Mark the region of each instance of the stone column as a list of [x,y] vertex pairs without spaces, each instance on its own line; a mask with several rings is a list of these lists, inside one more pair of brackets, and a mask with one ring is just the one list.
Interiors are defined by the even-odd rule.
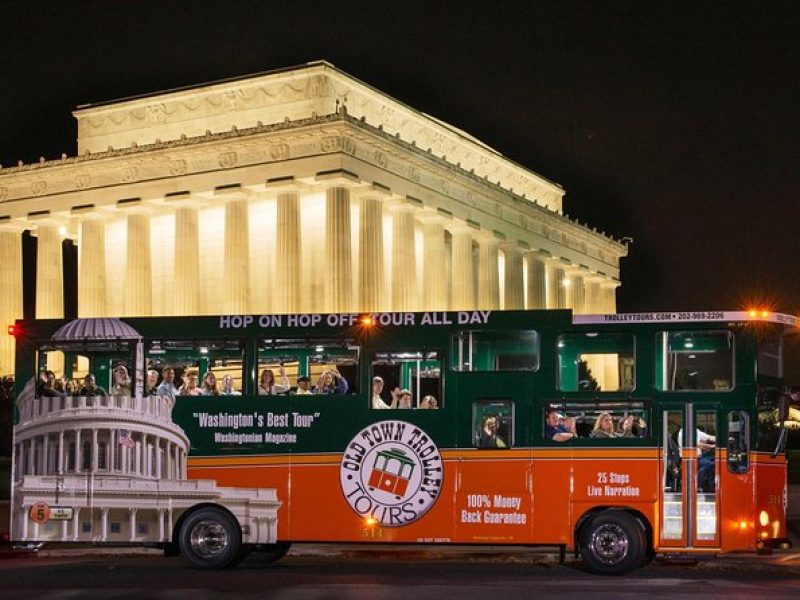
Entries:
[[99,469],[99,455],[98,434],[98,430],[95,428],[92,429],[91,464],[92,473],[97,473]]
[[414,209],[406,205],[397,205],[392,210],[392,300],[391,307],[394,312],[407,312],[415,310],[417,305],[416,298],[417,287],[416,280],[416,269],[414,231]]
[[78,313],[80,317],[103,317],[108,315],[107,305],[105,235],[105,220],[93,214],[89,214],[84,217],[80,224],[79,241],[79,265],[78,288],[79,299],[78,306]]
[[359,302],[358,311],[379,311],[387,308],[387,301],[384,290],[383,218],[383,203],[380,197],[365,195],[360,200],[359,239]]
[[166,461],[167,479],[175,479],[173,469],[172,444],[167,440],[165,451],[166,455]]
[[568,307],[572,309],[573,314],[583,314],[585,311],[585,301],[584,278],[582,272],[574,269],[568,273],[567,278],[569,282],[567,293],[567,299]]
[[9,374],[15,372],[15,337],[6,334],[5,326],[13,324],[16,319],[22,318],[22,264],[21,235],[19,229],[10,225],[0,225],[0,323],[4,327],[0,332],[0,374]]
[[619,285],[618,281],[609,278],[606,282],[601,285],[601,291],[603,312],[607,314],[612,314],[616,313],[616,290]]
[[82,459],[81,436],[81,429],[74,429],[75,446],[74,467],[74,472],[79,475],[82,471]]
[[175,315],[198,315],[200,310],[200,292],[203,282],[201,278],[199,261],[200,249],[199,244],[198,211],[194,206],[184,204],[175,209],[175,238],[173,268],[174,272],[169,296],[172,302],[171,313]]
[[478,293],[477,308],[483,310],[495,310],[500,308],[499,258],[498,248],[499,240],[493,232],[482,232],[477,238],[479,246]]
[[154,474],[156,479],[160,480],[162,474],[161,461],[160,438],[156,437],[155,436],[154,445],[155,474]]
[[529,252],[526,257],[527,283],[526,309],[547,309],[546,265],[544,255],[539,252]]
[[49,434],[45,434],[43,437],[42,454],[42,467],[41,474],[46,476],[50,474],[49,471],[49,455],[50,449],[49,438]]
[[149,316],[152,312],[152,284],[150,229],[150,215],[146,212],[133,209],[127,216],[127,247],[126,276],[124,289],[118,291],[124,294],[124,308],[126,316]]
[[330,312],[348,312],[352,310],[352,273],[350,199],[349,188],[334,185],[326,190],[325,243],[327,267],[326,271],[323,275],[326,294],[326,309]]
[[565,267],[563,262],[558,259],[553,259],[547,263],[547,308],[551,309],[564,308],[567,306],[566,299],[566,289],[564,285],[565,275]]
[[590,276],[585,279],[585,312],[588,314],[597,314],[603,312],[601,304],[601,292],[600,285],[601,279],[597,276]]
[[475,308],[474,273],[474,267],[472,245],[472,231],[467,225],[462,226],[456,226],[451,229],[452,239],[452,257],[451,310],[471,310]]
[[116,466],[116,459],[118,450],[116,446],[117,443],[115,429],[108,429],[108,441],[107,462],[106,469],[108,473],[114,473],[117,471]]
[[423,271],[422,310],[448,310],[448,282],[446,274],[446,250],[444,224],[444,219],[435,215],[428,215],[423,217],[423,235],[424,257]]
[[129,529],[130,527],[129,536],[129,541],[133,542],[136,538],[136,527],[137,519],[136,521],[137,508],[129,508]]
[[222,197],[225,201],[224,270],[223,280],[225,280],[222,312],[229,314],[247,314],[249,305],[249,292],[250,288],[249,279],[249,239],[248,196],[240,191],[224,193]]
[[525,300],[523,273],[523,257],[521,249],[517,243],[513,242],[503,243],[501,248],[505,255],[504,300],[504,305],[504,310],[523,309]]
[[299,204],[299,194],[295,191],[279,192],[277,196],[276,273],[275,284],[277,289],[275,294],[276,302],[275,313],[290,313],[299,311],[302,290],[301,273],[302,264],[301,243],[301,237],[302,233]]
[[101,507],[101,541],[106,541],[108,533],[108,517],[109,507]]
[[59,231],[59,226],[54,224],[43,224],[38,227],[37,262],[36,313],[36,318],[63,318],[63,282],[62,237]]
[[64,431],[60,430],[58,438],[58,460],[56,472],[58,475],[62,475],[65,471],[64,466]]

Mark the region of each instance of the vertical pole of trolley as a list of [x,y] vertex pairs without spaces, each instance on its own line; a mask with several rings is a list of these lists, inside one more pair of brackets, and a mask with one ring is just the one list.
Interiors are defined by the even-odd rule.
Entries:
[[691,402],[686,404],[685,409],[685,422],[683,436],[683,450],[688,450],[689,460],[684,460],[686,467],[686,485],[684,486],[687,497],[685,502],[686,510],[686,537],[687,547],[694,547],[695,531],[694,516],[695,510],[696,488],[697,484],[695,474],[696,458],[695,439],[696,435],[694,421],[695,421],[694,406]]
[[258,338],[252,335],[245,339],[244,346],[244,377],[242,395],[256,395],[257,391],[256,385],[257,377],[258,355]]
[[468,353],[469,353],[468,357],[469,371],[473,371],[474,369],[473,360],[474,356],[473,351],[473,332],[469,331],[468,334]]

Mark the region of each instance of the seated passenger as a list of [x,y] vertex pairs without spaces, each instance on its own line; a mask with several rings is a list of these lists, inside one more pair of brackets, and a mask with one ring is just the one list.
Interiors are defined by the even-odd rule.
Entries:
[[400,409],[409,409],[413,408],[412,399],[412,395],[409,389],[402,389],[399,394],[397,408]]
[[84,378],[84,382],[78,393],[79,396],[93,397],[96,396],[106,396],[108,395],[105,389],[96,385],[95,375],[91,374],[87,374]]
[[392,407],[385,402],[381,396],[384,385],[384,380],[379,376],[374,376],[372,382],[372,392],[373,390],[371,406],[372,409],[388,409]]
[[63,398],[66,394],[56,389],[56,377],[53,371],[49,370],[45,370],[41,375],[37,385],[37,396],[42,397],[58,397]]
[[258,395],[276,395],[286,393],[290,388],[289,382],[285,372],[285,367],[281,365],[280,370],[281,382],[280,384],[276,383],[274,374],[271,369],[264,369],[261,374],[258,389]]
[[320,395],[332,395],[330,394],[341,395],[346,394],[349,388],[348,382],[336,369],[324,371],[318,380],[314,393]]
[[297,395],[314,395],[310,388],[310,378],[306,376],[302,376],[297,378],[297,388],[294,393]]
[[118,365],[113,371],[114,382],[111,391],[112,395],[117,396],[131,396],[132,390],[132,383],[126,366],[122,365]]
[[507,445],[500,435],[498,435],[499,423],[497,416],[487,415],[482,418],[482,425],[478,442],[478,448],[507,448]]
[[202,391],[198,385],[198,373],[195,371],[190,371],[186,373],[186,379],[182,387],[180,388],[179,395],[184,396],[198,396],[202,395]]
[[175,373],[173,367],[165,367],[162,371],[163,380],[156,390],[156,396],[165,397],[173,398],[179,394],[179,389],[174,385]]
[[242,394],[233,387],[233,379],[231,375],[226,374],[222,380],[222,389],[220,393],[221,395],[225,395],[238,396]]
[[646,428],[646,421],[641,418],[637,418],[631,414],[625,417],[621,423],[621,432],[617,435],[620,437],[624,437],[628,438],[633,437],[642,437]]
[[203,379],[203,385],[201,391],[202,395],[207,396],[216,396],[220,395],[215,374],[210,370],[208,370],[205,375]]
[[435,397],[431,395],[426,395],[422,400],[420,404],[420,409],[437,409],[438,405],[437,401]]
[[159,374],[156,370],[150,369],[147,373],[147,378],[145,384],[145,396],[154,396],[157,394]]
[[618,434],[614,430],[613,420],[610,414],[606,412],[599,414],[596,420],[592,431],[589,437],[596,438],[611,438],[618,437]]
[[559,442],[563,442],[571,440],[577,437],[575,430],[574,420],[567,418],[556,410],[551,408],[547,410],[545,420],[545,438]]

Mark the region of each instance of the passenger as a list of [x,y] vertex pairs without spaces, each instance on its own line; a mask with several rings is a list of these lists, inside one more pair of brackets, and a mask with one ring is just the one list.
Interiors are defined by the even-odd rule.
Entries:
[[78,393],[79,396],[93,397],[96,396],[106,396],[108,395],[105,389],[96,385],[96,380],[93,374],[89,373],[84,378],[84,382]]
[[[715,491],[715,461],[716,437],[696,428],[697,462],[697,482],[700,492],[711,493]],[[681,450],[684,446],[683,433],[683,429],[680,429],[678,435],[678,444]]]
[[379,375],[372,378],[372,390],[373,392],[371,405],[372,409],[388,409],[392,407],[384,401],[381,396],[384,385],[384,381]]
[[598,415],[592,431],[589,437],[596,438],[613,438],[618,436],[614,429],[613,419],[609,413],[605,412]]
[[199,396],[203,394],[202,390],[198,385],[198,373],[195,371],[190,371],[186,373],[186,380],[180,390],[178,395],[185,396]]
[[151,369],[147,371],[147,378],[145,384],[145,396],[153,396],[157,395],[158,384],[159,374],[155,369]]
[[478,445],[479,448],[507,448],[507,445],[500,435],[498,435],[499,421],[497,417],[492,415],[485,415],[482,420],[482,425]]
[[342,395],[347,393],[349,386],[347,381],[336,369],[324,371],[318,380],[314,393],[320,395]]
[[37,385],[37,395],[40,397],[57,397],[62,398],[67,395],[56,389],[56,377],[53,371],[47,370],[41,374],[40,379]]
[[112,395],[117,396],[130,396],[132,389],[131,381],[126,365],[119,365],[113,370],[114,380],[111,391]]
[[174,384],[175,372],[172,367],[165,367],[162,371],[163,380],[156,390],[156,395],[158,396],[174,398],[179,394],[179,390]]
[[437,409],[438,405],[437,401],[435,397],[431,395],[426,395],[422,400],[420,404],[420,409]]
[[297,378],[297,388],[295,392],[296,395],[314,395],[310,388],[310,378],[307,376],[302,376]]
[[[563,442],[571,440],[577,437],[574,420],[568,418],[561,414],[555,409],[547,409],[545,420],[545,438],[559,442]],[[561,424],[558,420],[562,420]]]
[[620,437],[630,438],[637,437],[642,437],[646,428],[646,421],[631,414],[625,417],[621,423],[621,432],[617,435]]
[[236,390],[233,385],[233,378],[230,374],[225,374],[222,379],[222,386],[221,395],[238,396],[242,394]]
[[220,395],[215,374],[210,370],[208,370],[205,375],[203,379],[203,385],[201,391],[202,395],[207,396],[216,396]]
[[282,364],[280,367],[281,384],[276,383],[274,374],[271,369],[265,369],[262,371],[258,389],[258,395],[276,395],[286,393],[290,388],[289,382],[285,372],[285,368]]
[[402,409],[413,409],[412,400],[412,395],[409,389],[403,389],[400,393],[398,400],[397,408]]

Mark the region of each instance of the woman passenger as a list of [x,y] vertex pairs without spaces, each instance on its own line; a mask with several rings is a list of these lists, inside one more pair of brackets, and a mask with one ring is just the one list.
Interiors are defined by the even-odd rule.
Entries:
[[280,368],[280,373],[282,380],[281,384],[276,383],[274,374],[271,369],[264,369],[261,374],[258,389],[258,395],[274,395],[286,393],[290,388],[289,382],[285,372],[285,369],[282,364]]
[[126,366],[122,365],[118,365],[113,371],[114,377],[114,382],[111,389],[111,394],[115,396],[131,396],[131,380]]
[[347,380],[336,370],[327,370],[323,372],[318,381],[314,393],[320,395],[329,395],[333,394],[340,395],[346,394],[349,388]]
[[202,395],[207,396],[217,396],[221,394],[218,388],[217,383],[216,377],[212,370],[208,370],[203,378]]
[[618,436],[614,431],[614,427],[613,420],[610,414],[606,412],[602,412],[597,418],[592,431],[589,437],[596,438],[613,438]]

